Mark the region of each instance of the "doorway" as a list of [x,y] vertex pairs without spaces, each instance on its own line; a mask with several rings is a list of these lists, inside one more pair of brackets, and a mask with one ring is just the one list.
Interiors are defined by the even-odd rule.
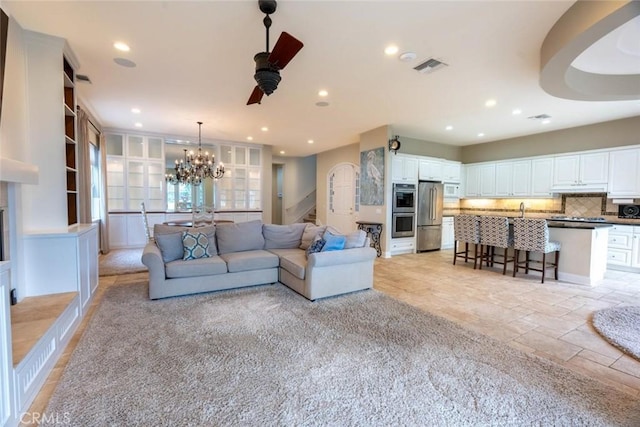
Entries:
[[358,189],[359,177],[359,167],[351,163],[340,163],[332,168],[327,175],[327,193],[328,197],[327,204],[327,224],[332,226],[344,233],[348,233],[356,230],[357,213],[359,210]]
[[272,164],[272,223],[275,224],[282,225],[283,217],[283,164]]

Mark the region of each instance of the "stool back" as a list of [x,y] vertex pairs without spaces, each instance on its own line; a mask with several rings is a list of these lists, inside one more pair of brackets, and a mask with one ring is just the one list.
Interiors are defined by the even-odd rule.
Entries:
[[509,222],[508,218],[504,217],[488,216],[480,216],[480,229],[481,243],[485,245],[503,248],[507,248],[513,246],[513,235],[510,231]]
[[532,219],[514,218],[513,222],[514,240],[514,247],[518,250],[543,252],[547,254],[549,243],[549,231],[546,219]]
[[456,241],[480,244],[480,217],[473,215],[458,215],[454,217],[454,235]]

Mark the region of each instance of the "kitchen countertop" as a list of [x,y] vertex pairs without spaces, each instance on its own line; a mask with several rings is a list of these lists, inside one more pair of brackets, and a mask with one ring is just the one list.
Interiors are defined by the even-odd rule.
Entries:
[[550,228],[585,229],[594,230],[592,229],[610,228],[614,226],[614,224],[603,222],[594,222],[574,221],[548,220],[548,227]]

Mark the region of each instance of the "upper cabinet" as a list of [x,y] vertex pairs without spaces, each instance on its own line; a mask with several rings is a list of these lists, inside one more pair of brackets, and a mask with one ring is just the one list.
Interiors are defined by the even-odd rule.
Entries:
[[496,166],[495,191],[495,196],[506,197],[520,197],[529,196],[531,191],[531,160],[522,160],[518,161],[497,162]]
[[552,196],[552,180],[554,159],[550,157],[545,158],[536,158],[531,160],[531,196],[536,197],[548,197]]
[[443,181],[443,162],[438,159],[428,159],[422,160],[422,158],[419,162],[419,179],[427,181]]
[[450,161],[446,160],[442,162],[443,166],[443,182],[448,183],[461,183],[461,163],[456,161]]
[[496,163],[484,163],[482,164],[474,164],[466,166],[466,171],[465,192],[466,196],[475,197],[492,197],[496,195]]
[[418,179],[418,162],[417,158],[395,155],[391,156],[392,180],[394,182],[416,182]]
[[609,152],[597,152],[595,153],[589,153],[560,156],[554,157],[553,186],[553,190],[572,191],[607,191],[609,160]]
[[615,151],[611,151],[609,157],[609,172],[608,189],[610,197],[640,197],[640,149],[636,148],[632,149],[626,149]]

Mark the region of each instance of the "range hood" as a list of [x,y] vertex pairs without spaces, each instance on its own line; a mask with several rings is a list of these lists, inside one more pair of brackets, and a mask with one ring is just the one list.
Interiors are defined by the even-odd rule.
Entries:
[[37,166],[12,159],[0,157],[0,181],[27,184],[38,184],[39,176],[39,171]]

